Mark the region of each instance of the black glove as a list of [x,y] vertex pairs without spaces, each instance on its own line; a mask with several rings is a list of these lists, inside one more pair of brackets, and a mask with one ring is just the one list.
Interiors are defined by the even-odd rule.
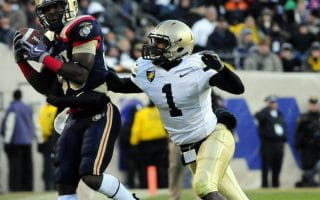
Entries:
[[15,61],[17,62],[25,60],[25,59],[24,55],[25,51],[23,47],[21,42],[22,36],[19,31],[16,31],[14,35],[13,44],[13,49]]
[[220,108],[215,111],[218,121],[218,123],[222,123],[223,124],[231,131],[232,131],[236,128],[237,124],[237,120],[235,116],[230,112],[229,113],[226,109]]
[[203,56],[201,58],[204,63],[209,67],[219,72],[220,71],[224,68],[224,64],[223,63],[220,59],[218,55],[214,51],[210,51],[206,50],[199,53],[199,54]]

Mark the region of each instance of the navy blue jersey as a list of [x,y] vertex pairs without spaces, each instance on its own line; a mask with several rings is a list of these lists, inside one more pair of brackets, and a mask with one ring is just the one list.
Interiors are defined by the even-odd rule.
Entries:
[[84,91],[88,91],[92,90],[105,82],[105,78],[108,72],[104,60],[103,35],[99,25],[95,18],[91,16],[85,15],[76,18],[72,21],[65,25],[60,34],[58,38],[54,42],[51,55],[59,59],[64,62],[72,62],[72,49],[87,42],[95,40],[99,41],[96,47],[96,51],[94,63],[89,75],[88,79],[84,85],[79,90],[75,91],[70,91],[71,89],[69,87],[67,94],[73,93],[78,93]]

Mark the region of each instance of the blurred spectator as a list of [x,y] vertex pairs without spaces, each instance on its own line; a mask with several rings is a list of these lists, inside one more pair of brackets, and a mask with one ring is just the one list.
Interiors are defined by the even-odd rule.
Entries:
[[271,29],[269,34],[271,41],[271,48],[272,52],[278,54],[280,52],[281,48],[281,44],[286,41],[287,37],[288,37],[286,33],[285,32],[281,30],[281,28],[277,22],[273,22],[272,26],[271,24]]
[[130,144],[137,147],[139,155],[140,160],[139,164],[141,165],[140,170],[140,188],[147,188],[147,167],[152,165],[156,166],[157,171],[157,175],[158,187],[163,188],[168,187],[168,142],[167,133],[163,126],[160,115],[159,111],[151,100],[147,107],[143,108],[136,113],[132,126],[132,132],[130,140]]
[[282,113],[278,110],[277,97],[272,95],[265,98],[266,105],[263,109],[259,111],[255,114],[258,124],[258,128],[260,140],[261,165],[262,169],[262,187],[264,188],[269,187],[269,172],[271,169],[272,175],[272,187],[278,188],[280,186],[279,177],[281,170],[284,152],[284,144],[287,138],[287,133],[285,121]]
[[298,31],[292,34],[291,37],[290,41],[291,43],[301,56],[302,58],[300,59],[304,59],[313,41],[315,41],[315,35],[312,34],[309,30],[307,24],[300,24],[298,28]]
[[213,32],[216,26],[217,14],[216,8],[211,6],[205,8],[205,16],[199,20],[195,22],[193,26],[192,27],[192,32],[194,33],[195,39],[195,47],[194,51],[196,52],[202,50],[204,50],[207,44],[208,39],[209,35]]
[[130,53],[130,57],[134,60],[136,60],[140,57],[142,56],[142,50],[143,44],[139,42],[137,42],[137,43],[133,45],[133,47]]
[[99,23],[101,27],[102,32],[105,34],[107,34],[109,32],[109,28],[108,26],[106,17],[104,15],[105,10],[102,4],[98,2],[94,1],[92,1],[88,6],[87,13],[95,18]]
[[251,30],[247,28],[248,29],[243,29],[243,30],[240,35],[238,41],[238,45],[235,50],[235,65],[237,69],[243,69],[244,67],[244,61],[252,50],[254,48],[256,48],[253,40],[253,36]]
[[268,71],[282,71],[282,64],[278,56],[270,51],[270,42],[269,38],[263,38],[265,39],[261,39],[258,45],[256,50],[251,52],[245,60],[244,65],[244,69],[247,70]]
[[312,43],[310,51],[310,54],[307,59],[306,65],[306,69],[309,71],[315,72],[319,72],[320,70],[320,42],[316,41]]
[[192,8],[192,0],[179,0],[179,2],[175,9],[172,12],[168,17],[168,19],[174,19],[179,20],[185,23],[189,26],[192,27],[192,26],[195,22],[201,18],[201,16],[195,12],[191,10]]
[[124,37],[120,39],[118,43],[118,46],[120,50],[120,64],[123,68],[123,72],[127,72],[130,73],[131,71],[132,66],[136,65],[135,64],[135,60],[133,60],[130,56],[131,44],[129,40],[126,38]]
[[138,163],[139,159],[139,155],[136,148],[130,144],[131,130],[134,118],[135,113],[143,106],[140,100],[133,98],[131,99],[127,99],[121,100],[121,107],[120,111],[121,115],[121,126],[119,134],[119,160],[120,170],[125,171],[125,182],[129,188],[136,188],[140,185],[135,183],[135,181],[139,174],[139,167]]
[[297,122],[297,127],[295,135],[295,146],[298,150],[300,154],[302,167],[303,172],[301,181],[297,182],[296,185],[298,187],[308,187],[317,186],[320,184],[315,181],[315,177],[316,173],[320,170],[320,113],[319,102],[316,97],[311,97],[309,100],[308,110],[300,116]]
[[297,0],[297,8],[295,10],[294,17],[294,21],[298,24],[306,23],[307,22],[307,18],[310,11],[307,8],[307,2],[304,0]]
[[0,13],[0,42],[4,43],[10,46],[12,45],[12,42],[14,34],[15,31],[10,27],[10,22],[9,18],[4,16]]
[[123,71],[123,67],[120,66],[120,51],[118,47],[113,45],[109,45],[105,53],[105,61],[108,67],[112,68],[117,72],[121,72]]
[[4,2],[2,5],[2,9],[4,16],[9,18],[10,24],[10,28],[17,30],[20,28],[28,26],[27,25],[27,19],[26,14],[23,9],[19,9],[21,8],[11,0],[4,0]]
[[244,29],[249,29],[251,33],[253,41],[256,44],[258,44],[259,40],[260,40],[261,34],[259,30],[256,25],[255,19],[251,16],[250,15],[246,17],[244,23],[237,23],[230,26],[230,30],[234,33],[236,37],[240,37]]
[[266,8],[262,11],[261,20],[259,22],[259,28],[264,34],[265,35],[270,35],[271,31],[271,28],[273,21],[272,22],[273,15],[272,11]]
[[234,63],[233,57],[232,53],[237,44],[237,41],[235,36],[228,28],[228,24],[226,20],[222,17],[219,17],[216,28],[214,29],[213,33],[209,35],[206,49],[213,50],[217,52],[221,58],[221,59],[230,63]]
[[244,0],[228,0],[225,4],[226,15],[229,20],[232,21],[233,21],[232,18],[237,18],[241,21],[243,20],[244,16],[245,16],[248,9],[248,5],[246,1]]
[[319,14],[319,10],[312,10],[310,14],[308,16],[307,21],[309,29],[312,34],[317,35],[319,33],[320,29],[320,23]]
[[78,1],[79,11],[81,15],[87,15],[88,13],[88,9],[90,2],[90,0],[80,0]]
[[5,113],[1,126],[1,132],[4,136],[5,148],[5,152],[7,156],[9,164],[9,191],[33,191],[33,167],[31,150],[32,142],[35,136],[35,129],[33,121],[33,112],[31,107],[27,105],[22,102],[22,92],[19,90],[15,90],[13,93],[13,99]]
[[48,103],[45,103],[40,109],[38,119],[43,141],[42,142],[38,144],[38,151],[42,154],[43,158],[43,169],[42,178],[44,182],[44,188],[46,191],[50,191],[55,189],[54,180],[54,164],[53,151],[55,143],[54,134],[55,134],[54,125],[54,121],[57,114],[57,109],[58,108],[53,106]]
[[281,49],[280,56],[281,62],[282,60],[283,70],[285,72],[301,72],[302,70],[302,65],[301,60],[297,58],[294,54],[294,50],[292,45],[289,43],[283,43]]

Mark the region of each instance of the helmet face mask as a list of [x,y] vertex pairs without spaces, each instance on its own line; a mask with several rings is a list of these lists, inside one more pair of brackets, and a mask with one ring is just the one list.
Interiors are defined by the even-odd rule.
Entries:
[[67,22],[75,18],[77,14],[78,9],[77,0],[35,0],[36,8],[36,13],[40,20],[41,24],[43,28],[48,29],[55,32],[60,31]]
[[144,44],[142,51],[142,57],[148,60],[152,60],[154,64],[159,65],[163,63],[168,62],[179,60],[184,56],[191,54],[194,46],[194,38],[193,34],[191,30],[187,25],[182,22],[175,20],[168,20],[158,24],[152,32],[148,34],[149,44]]
[[170,48],[170,43],[168,39],[169,38],[158,37],[151,34],[150,33],[148,37],[149,39],[149,44],[144,44],[143,48],[142,49],[142,56],[144,59],[151,60],[156,64],[159,65],[167,61],[167,59],[164,55],[168,53],[167,49]]

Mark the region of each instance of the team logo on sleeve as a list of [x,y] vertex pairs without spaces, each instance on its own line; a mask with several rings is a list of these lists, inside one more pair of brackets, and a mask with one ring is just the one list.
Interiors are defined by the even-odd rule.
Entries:
[[146,75],[148,80],[151,82],[154,80],[155,76],[155,71],[146,71]]
[[85,37],[89,35],[90,34],[93,27],[91,23],[88,22],[84,22],[79,25],[80,29],[79,32],[80,36]]

